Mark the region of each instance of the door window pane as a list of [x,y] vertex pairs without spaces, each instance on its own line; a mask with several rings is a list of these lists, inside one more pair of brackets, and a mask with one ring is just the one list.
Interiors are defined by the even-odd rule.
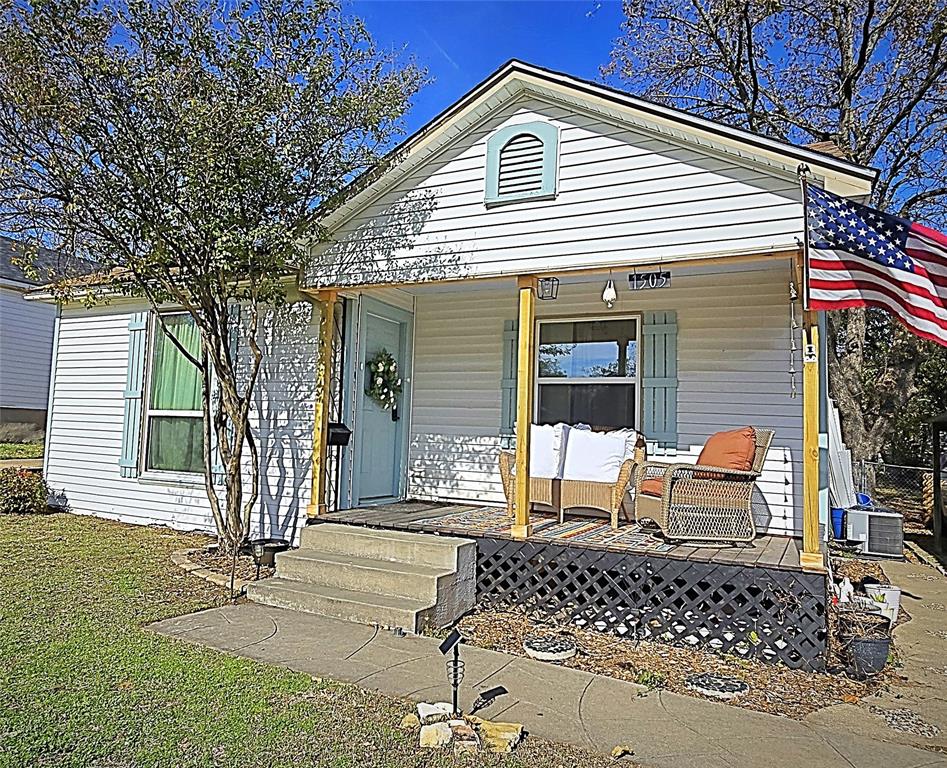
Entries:
[[637,322],[633,319],[541,323],[539,334],[539,354],[538,377],[543,378],[566,378],[635,377],[637,356]]

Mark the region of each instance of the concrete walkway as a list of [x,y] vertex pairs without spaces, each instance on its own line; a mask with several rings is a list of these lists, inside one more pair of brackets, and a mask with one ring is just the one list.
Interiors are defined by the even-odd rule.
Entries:
[[[563,741],[606,753],[619,743],[632,746],[639,764],[664,768],[714,768],[763,765],[767,768],[797,768],[801,765],[823,768],[917,768],[947,765],[947,756],[929,749],[942,740],[919,737],[890,728],[868,707],[887,708],[892,703],[883,698],[857,706],[831,707],[801,722],[662,691],[647,691],[640,686],[580,671],[472,647],[463,648],[466,673],[462,688],[462,706],[468,711],[477,692],[502,684],[509,692],[480,713],[483,717],[522,722],[531,733],[552,741]],[[449,700],[444,661],[437,650],[437,640],[418,636],[401,637],[366,626],[252,604],[240,604],[172,619],[153,625],[158,633],[313,675],[351,682],[393,696],[426,701]],[[944,735],[944,642],[927,633],[945,631],[943,612],[922,619],[916,610],[917,619],[897,632],[907,655],[905,671],[929,682],[911,684],[911,703],[925,719],[938,720]],[[919,595],[945,590],[945,579],[928,568],[900,566],[891,573],[892,580]],[[927,669],[939,664],[938,678]],[[904,708],[903,700],[894,699],[895,708]]]
[[0,469],[12,468],[35,469],[42,469],[43,465],[43,458],[37,458],[35,459],[6,459],[0,460]]

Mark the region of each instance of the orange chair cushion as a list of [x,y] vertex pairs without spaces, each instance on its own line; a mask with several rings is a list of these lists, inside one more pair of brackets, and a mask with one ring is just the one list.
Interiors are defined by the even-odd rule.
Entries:
[[697,464],[746,471],[751,470],[756,450],[755,432],[751,426],[735,430],[715,433],[707,440],[697,460]]
[[663,478],[659,477],[652,477],[644,480],[641,485],[641,492],[644,494],[660,498],[662,496],[663,488]]

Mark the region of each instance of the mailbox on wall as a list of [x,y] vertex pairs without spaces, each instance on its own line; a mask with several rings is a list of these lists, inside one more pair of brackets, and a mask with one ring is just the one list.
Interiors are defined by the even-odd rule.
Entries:
[[351,435],[351,429],[342,423],[332,423],[330,422],[328,426],[328,437],[327,441],[329,446],[348,446]]

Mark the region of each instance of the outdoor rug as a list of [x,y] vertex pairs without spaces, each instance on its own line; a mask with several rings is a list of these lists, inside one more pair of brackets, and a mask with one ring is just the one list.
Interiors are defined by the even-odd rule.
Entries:
[[[636,523],[622,523],[617,530],[612,529],[608,520],[595,518],[567,518],[561,525],[555,515],[534,512],[529,516],[533,527],[532,539],[557,543],[626,550],[640,553],[645,552],[664,553],[676,548],[644,529]],[[409,527],[413,529],[434,530],[444,533],[489,535],[509,538],[511,521],[505,508],[479,507],[465,509],[439,516],[413,521]]]

